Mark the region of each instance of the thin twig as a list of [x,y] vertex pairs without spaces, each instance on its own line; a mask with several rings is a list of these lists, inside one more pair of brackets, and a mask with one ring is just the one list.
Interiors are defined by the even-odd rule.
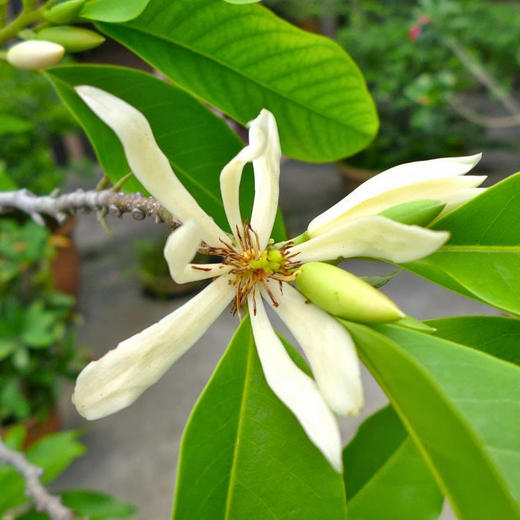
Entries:
[[[124,213],[130,213],[135,220],[142,220],[149,216],[157,223],[164,222],[173,230],[180,226],[181,222],[175,217],[155,199],[151,197],[145,197],[138,193],[130,194],[108,190],[97,191],[93,190],[89,191],[79,190],[68,194],[58,195],[37,196],[25,189],[20,190],[0,192],[0,213],[15,210],[23,212],[31,216],[34,221],[41,225],[45,225],[44,215],[50,217],[60,223],[64,222],[67,217],[78,212],[97,212],[106,208],[111,216],[121,217]],[[199,248],[199,252],[206,254],[209,250],[203,242]]]
[[29,462],[22,453],[12,450],[6,446],[0,437],[0,461],[16,470],[25,479],[25,491],[27,496],[32,502],[38,511],[45,512],[54,520],[72,520],[74,517],[74,513],[62,504],[61,499],[49,493],[40,481],[43,470]]
[[445,37],[441,39],[449,49],[458,57],[461,62],[472,75],[485,86],[500,100],[503,105],[513,116],[517,116],[520,112],[520,106],[498,83],[477,61],[472,58],[470,54],[451,37]]
[[520,125],[520,113],[508,116],[488,116],[477,112],[472,109],[459,100],[454,96],[450,96],[448,100],[453,110],[471,122],[487,128],[508,128]]
[[58,195],[36,196],[26,189],[21,190],[0,192],[0,211],[17,210],[27,213],[39,224],[44,224],[43,215],[51,217],[61,224],[70,215],[80,211],[85,212],[98,211],[104,208],[108,209],[109,214],[119,217],[126,213],[130,213],[135,220],[144,220],[147,216],[153,218],[156,223],[163,222],[173,229],[177,228],[181,223],[155,199],[150,197],[145,197],[140,194],[129,194],[107,190],[98,191],[94,190],[89,191],[79,190],[68,194]]

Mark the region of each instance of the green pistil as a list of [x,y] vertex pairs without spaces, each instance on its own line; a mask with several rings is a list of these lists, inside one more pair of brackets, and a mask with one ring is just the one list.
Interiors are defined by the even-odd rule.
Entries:
[[279,250],[274,249],[272,250],[265,250],[258,259],[249,261],[250,267],[254,270],[261,270],[268,275],[270,275],[279,271],[281,267],[285,262],[285,260],[282,254]]

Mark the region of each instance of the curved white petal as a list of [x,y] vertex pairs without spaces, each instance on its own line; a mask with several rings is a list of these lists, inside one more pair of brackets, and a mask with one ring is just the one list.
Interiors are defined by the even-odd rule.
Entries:
[[[269,322],[260,294],[256,293],[256,313],[251,312],[251,322],[258,353],[266,380],[270,387],[280,400],[290,409],[302,426],[308,437],[318,448],[336,471],[342,472],[341,442],[338,426],[334,417],[321,395],[315,382],[293,363]],[[254,309],[253,296],[249,294],[248,301],[250,310]]]
[[202,209],[188,191],[176,177],[167,158],[156,143],[151,127],[144,115],[135,108],[121,99],[109,93],[95,87],[82,85],[75,87],[76,92],[96,115],[113,130],[122,143],[129,165],[132,171],[150,193],[183,222],[193,218],[200,229],[203,240],[210,245],[219,246],[219,238],[225,238],[226,234],[219,227]]
[[189,220],[179,228],[171,233],[166,243],[164,250],[164,255],[169,267],[170,274],[174,281],[180,284],[200,280],[216,277],[228,273],[231,269],[231,267],[222,263],[206,264],[191,264],[190,262],[194,257],[201,242],[200,231],[193,220]]
[[257,232],[259,237],[260,249],[262,250],[268,245],[276,215],[279,196],[279,179],[281,154],[278,131],[275,118],[272,113],[264,109],[251,125],[251,132],[264,132],[266,141],[266,148],[263,154],[253,161],[255,180],[255,196],[251,219],[251,228]]
[[481,184],[486,178],[486,176],[467,176],[463,177],[454,177],[443,179],[432,180],[414,184],[386,192],[362,202],[340,216],[326,225],[309,233],[312,237],[328,231],[344,222],[358,217],[370,215],[376,215],[389,208],[397,205],[415,200],[429,198],[442,201],[447,201],[461,191],[465,191]]
[[[315,218],[309,225],[309,231],[313,233],[365,201],[389,191],[423,182],[459,176],[468,172],[481,160],[481,153],[472,156],[434,159],[426,161],[420,161],[408,163],[394,167],[375,176],[365,182],[336,204]],[[414,199],[398,200],[393,205],[406,202]],[[430,195],[426,197],[421,195],[413,198],[439,198]]]
[[239,190],[243,169],[247,163],[252,161],[263,153],[266,147],[266,138],[265,134],[254,127],[250,129],[249,145],[242,149],[223,169],[220,176],[220,180],[221,194],[225,211],[230,227],[236,238],[238,239],[237,230],[242,228],[243,221],[240,209]]
[[313,238],[308,241],[290,248],[289,253],[298,253],[295,260],[302,263],[314,261],[330,260],[342,257],[368,257],[379,258],[395,262],[409,262],[430,255],[445,243],[449,238],[449,233],[442,231],[433,231],[421,227],[402,224],[378,215],[355,218],[334,227],[330,230]]
[[116,412],[132,404],[148,387],[157,382],[170,366],[198,340],[233,298],[234,288],[228,284],[226,276],[217,279],[197,295],[175,311],[141,332],[125,340],[98,360],[90,363],[85,367],[78,377],[72,399],[79,413],[89,420],[97,419]]
[[231,229],[237,238],[236,229],[242,227],[242,219],[239,204],[239,187],[244,166],[248,162],[253,161],[255,181],[255,198],[250,223],[252,228],[258,234],[261,250],[265,248],[269,240],[277,210],[279,190],[279,166],[281,154],[277,126],[273,114],[267,110],[263,109],[257,118],[249,123],[249,144],[233,159],[224,167],[220,178],[222,197],[226,213]]
[[315,305],[309,303],[304,296],[288,284],[284,283],[281,291],[277,284],[269,283],[270,287],[278,306],[274,305],[267,294],[263,293],[264,297],[270,304],[287,326],[302,348],[309,362],[320,391],[328,405],[334,412],[340,415],[358,415],[363,405],[363,396],[359,363],[354,343],[346,329],[335,319]]
[[387,191],[379,195],[364,201],[346,211],[335,219],[320,227],[314,227],[308,231],[310,236],[316,236],[330,230],[348,220],[363,216],[372,215],[376,215],[389,208],[407,202],[428,198],[447,202],[459,192],[471,189],[481,184],[486,178],[486,176],[466,176],[464,177],[452,177],[444,179],[439,179],[422,182]]

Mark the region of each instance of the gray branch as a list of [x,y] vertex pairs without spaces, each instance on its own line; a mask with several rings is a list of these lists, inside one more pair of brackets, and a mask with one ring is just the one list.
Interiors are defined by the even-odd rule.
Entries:
[[63,505],[59,497],[50,494],[40,482],[40,476],[44,473],[42,469],[31,464],[22,453],[12,450],[6,446],[0,437],[0,461],[16,470],[25,479],[25,490],[27,497],[31,500],[38,511],[45,512],[54,520],[73,520],[75,514]]
[[128,194],[109,190],[95,191],[88,191],[78,190],[72,193],[59,195],[36,196],[26,189],[14,191],[0,192],[0,212],[5,212],[11,210],[18,210],[29,214],[37,223],[44,225],[43,215],[50,217],[61,223],[70,215],[79,212],[99,211],[105,209],[112,215],[119,217],[126,213],[130,213],[134,219],[141,220],[151,216],[156,223],[163,222],[173,229],[177,228],[181,223],[165,208],[156,199],[149,197],[145,197],[140,194]]

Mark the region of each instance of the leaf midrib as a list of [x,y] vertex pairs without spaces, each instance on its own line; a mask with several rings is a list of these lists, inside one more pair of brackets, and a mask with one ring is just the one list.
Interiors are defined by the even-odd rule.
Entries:
[[[266,85],[252,77],[247,76],[242,72],[214,57],[176,40],[171,40],[164,36],[155,34],[133,26],[125,26],[121,29],[131,30],[144,35],[151,36],[172,45],[177,46],[215,63],[224,69],[233,72],[247,81],[275,94],[286,101],[329,122],[333,122],[339,126],[346,128],[356,134],[371,137],[371,132],[361,131],[355,127],[347,124],[327,114],[322,113],[310,105],[306,105],[302,102],[291,98],[282,92]],[[183,84],[182,88],[198,99],[199,95],[190,88]],[[123,45],[128,45],[108,30],[107,34]],[[132,47],[132,51],[146,61],[148,61],[142,53]],[[103,23],[95,25],[102,32],[106,32],[103,27]],[[367,88],[361,81],[359,86]],[[220,109],[224,110],[221,106]]]
[[357,498],[365,492],[367,492],[367,489],[372,485],[374,480],[378,475],[382,473],[385,468],[391,463],[404,448],[403,447],[405,443],[409,438],[406,434],[404,440],[400,441],[396,448],[388,458],[373,472],[371,476],[357,491],[348,501],[348,505],[350,508]]
[[462,253],[466,252],[469,253],[473,252],[498,253],[502,252],[505,253],[520,253],[520,245],[506,245],[508,246],[492,245],[473,244],[465,245],[461,244],[459,245],[449,245],[443,246],[434,254],[441,254],[447,252],[457,252]]
[[[251,378],[250,375],[252,363],[252,349],[254,348],[254,344],[251,331],[249,331],[248,351],[246,364],[246,368],[244,376],[244,382],[240,405],[237,429],[236,434],[236,440],[240,439],[244,424],[244,420],[247,397]],[[239,454],[240,442],[235,442],[233,450],[232,463],[230,474],[225,506],[224,517],[226,520],[230,518],[230,514],[234,488],[235,490],[237,477],[236,477]]]

